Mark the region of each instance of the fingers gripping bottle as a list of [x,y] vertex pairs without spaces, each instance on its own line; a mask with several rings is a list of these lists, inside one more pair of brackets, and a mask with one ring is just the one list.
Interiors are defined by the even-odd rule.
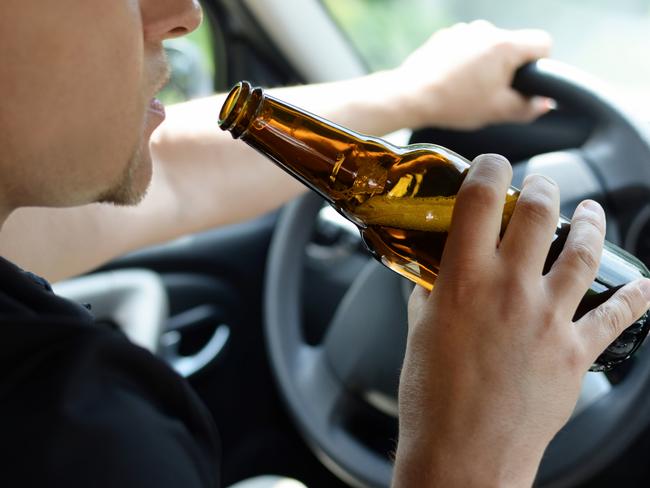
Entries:
[[[354,132],[283,102],[244,82],[240,82],[230,91],[220,112],[220,127],[248,144],[316,192],[345,217],[358,226],[363,240],[374,257],[391,269],[429,290],[433,288],[450,225],[455,199],[470,163],[458,154],[437,145],[420,144],[398,147],[378,138]],[[603,302],[624,284],[638,278],[650,276],[644,265],[637,259],[610,243],[605,244],[598,275],[578,307],[575,319]],[[628,359],[640,345],[647,334],[650,325],[647,312],[604,351],[591,368],[596,371],[606,370]],[[569,232],[568,220],[561,218],[546,264],[546,273],[558,256]],[[518,196],[518,191],[510,187],[504,204],[502,232],[507,225]]]

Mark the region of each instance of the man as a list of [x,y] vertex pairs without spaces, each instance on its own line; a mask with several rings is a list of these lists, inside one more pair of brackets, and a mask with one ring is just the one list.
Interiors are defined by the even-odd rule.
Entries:
[[[61,0],[6,0],[0,20],[0,94],[0,214],[3,255],[53,280],[87,270],[121,253],[187,233],[247,218],[275,207],[303,190],[279,171],[214,127],[220,96],[177,106],[148,142],[165,115],[153,96],[164,83],[166,70],[161,41],[193,31],[201,20],[200,8],[194,0]],[[636,282],[623,288],[603,306],[572,325],[571,314],[595,273],[604,233],[604,215],[596,203],[586,201],[576,212],[566,249],[546,277],[540,274],[558,216],[558,187],[542,177],[528,178],[505,237],[498,243],[500,212],[511,169],[503,157],[478,157],[460,193],[439,280],[432,295],[417,289],[410,302],[410,333],[400,389],[400,434],[394,486],[529,486],[545,447],[571,413],[586,367],[623,328],[648,308],[648,282]],[[2,260],[0,306],[3,345],[0,408],[3,476],[21,486],[216,486],[218,453],[211,419],[185,383],[154,358],[117,335],[93,324],[88,312],[51,294],[46,283]],[[544,101],[525,99],[508,87],[515,68],[549,53],[549,37],[537,31],[503,31],[481,22],[457,26],[437,34],[397,69],[339,83],[278,90],[277,95],[360,131],[377,134],[430,124],[473,128],[494,121],[530,120],[547,110]],[[241,190],[256,184],[255,199]],[[520,354],[502,356],[514,344]]]

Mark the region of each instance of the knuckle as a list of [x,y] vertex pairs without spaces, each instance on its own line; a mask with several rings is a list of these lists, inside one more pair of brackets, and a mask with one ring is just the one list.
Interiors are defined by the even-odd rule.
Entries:
[[586,212],[583,211],[577,214],[575,218],[576,220],[576,224],[588,230],[594,231],[600,236],[605,236],[605,219],[598,214],[590,211]]
[[490,52],[494,58],[496,60],[500,61],[501,65],[505,67],[517,66],[518,60],[518,49],[516,41],[510,37],[498,37],[494,42],[490,48]]
[[476,290],[481,281],[480,277],[475,277],[469,278],[464,274],[464,278],[459,276],[459,273],[454,273],[453,276],[447,275],[443,281],[439,285],[437,290],[438,294],[439,303],[444,302],[445,306],[453,310],[458,310],[463,309],[466,305],[468,296],[476,295]]
[[497,36],[492,43],[489,48],[490,53],[496,56],[500,56],[505,55],[507,59],[511,53],[515,52],[515,43],[511,38],[501,36]]
[[585,363],[587,363],[587,355],[585,350],[577,344],[575,344],[568,348],[565,355],[564,360],[564,367],[570,371],[579,371],[583,372]]
[[628,326],[634,319],[636,315],[637,305],[641,300],[641,292],[637,286],[620,291],[617,295],[621,317],[622,327]]
[[557,307],[548,307],[541,315],[541,319],[547,328],[553,327],[557,324],[559,324],[563,322],[561,314]]
[[556,325],[559,323],[558,318],[557,312],[553,309],[548,309],[541,312],[539,318],[539,323],[538,328],[536,332],[536,338],[541,341],[555,333],[557,329]]
[[584,269],[590,273],[594,273],[597,271],[599,264],[599,259],[596,255],[596,252],[590,247],[582,241],[577,241],[570,244],[569,243],[565,249],[566,257],[569,263],[572,263]]
[[601,306],[597,311],[598,320],[602,323],[606,330],[607,336],[612,340],[619,336],[626,324],[627,313],[629,313],[629,305],[626,300],[621,300],[620,297],[614,297]]
[[528,193],[522,193],[517,202],[516,208],[525,219],[537,224],[549,226],[555,226],[557,218],[554,200],[551,196],[540,193],[532,194]]
[[[506,299],[501,301],[500,312],[500,316],[506,321],[522,320],[526,318],[530,310],[536,308],[537,298],[539,291],[535,286],[531,286],[530,280],[527,273],[523,273],[515,271],[508,273],[508,277],[499,283],[499,288]],[[551,330],[553,329],[555,323],[555,318],[551,312],[547,314],[545,310],[541,310],[538,322],[541,329]],[[543,330],[539,334],[546,335]]]
[[506,195],[501,195],[492,182],[485,180],[474,179],[470,182],[465,183],[459,193],[459,198],[467,199],[469,201],[471,200],[473,204],[479,207],[493,207],[502,205]]

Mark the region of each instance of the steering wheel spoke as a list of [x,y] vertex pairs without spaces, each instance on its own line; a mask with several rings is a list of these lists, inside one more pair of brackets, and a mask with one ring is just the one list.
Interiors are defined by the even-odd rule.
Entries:
[[407,328],[406,319],[406,304],[402,291],[402,278],[389,270],[371,258],[362,270],[340,303],[327,331],[323,345],[329,363],[341,382],[345,384],[348,390],[356,393],[386,413],[394,414],[394,408],[386,409],[387,399],[396,399],[399,373],[405,349]]
[[[324,431],[330,431],[335,430],[345,414],[343,410],[343,399],[346,394],[344,386],[332,371],[327,359],[324,348],[319,346],[315,347],[304,345],[297,356],[297,370],[296,379],[297,385],[304,394],[301,398],[305,400],[304,411],[312,411],[309,420],[312,425]],[[313,409],[314,404],[318,405],[319,409]]]

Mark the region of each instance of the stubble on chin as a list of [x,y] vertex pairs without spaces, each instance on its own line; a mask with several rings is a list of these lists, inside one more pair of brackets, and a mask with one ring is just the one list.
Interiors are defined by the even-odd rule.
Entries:
[[138,147],[132,156],[117,182],[107,190],[98,196],[95,202],[102,203],[106,203],[118,206],[134,206],[139,204],[145,197],[148,189],[149,183],[142,185],[138,178],[138,173],[147,162],[144,160],[144,156],[142,148]]

